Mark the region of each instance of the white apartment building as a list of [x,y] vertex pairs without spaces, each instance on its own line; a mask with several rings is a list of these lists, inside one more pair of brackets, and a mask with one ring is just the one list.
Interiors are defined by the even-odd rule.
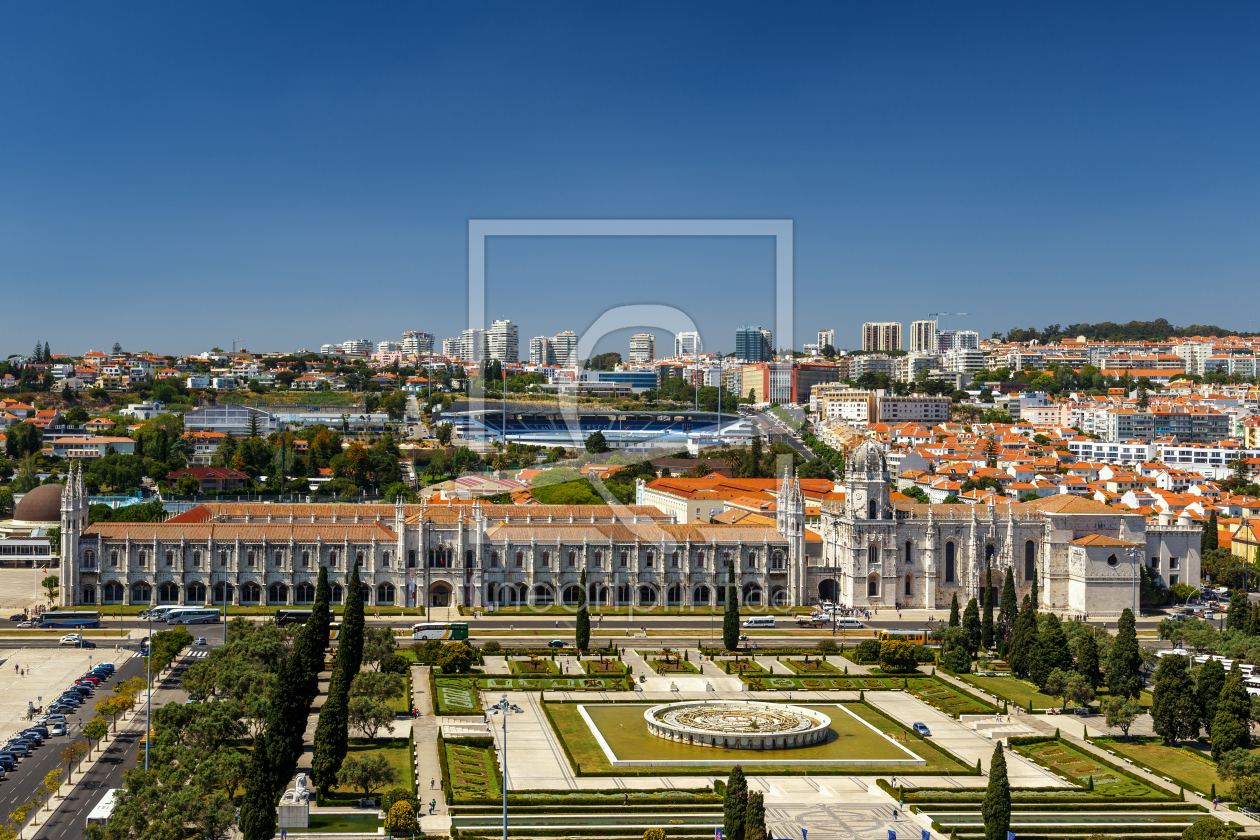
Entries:
[[831,329],[824,329],[817,332],[817,347],[819,351],[826,346],[835,346],[834,341],[835,330]]
[[899,396],[880,395],[878,399],[878,423],[893,423],[916,422],[933,425],[950,421],[953,401],[947,396],[929,396],[925,395]]
[[885,351],[902,349],[902,325],[898,322],[865,322],[862,328],[862,351]]
[[376,353],[402,352],[402,346],[401,342],[387,341],[377,342]]
[[936,351],[937,325],[936,320],[918,320],[911,323],[911,351],[932,353]]
[[941,353],[942,370],[958,373],[974,373],[985,368],[985,354],[977,348],[957,347]]
[[629,343],[629,363],[638,364],[655,360],[656,336],[652,333],[641,333],[631,336]]
[[409,355],[432,355],[435,343],[434,336],[426,332],[414,331],[404,331],[400,345],[401,351]]
[[1170,466],[1202,472],[1208,479],[1219,479],[1228,477],[1231,472],[1230,466],[1235,460],[1260,457],[1260,449],[1245,449],[1238,446],[1233,442],[1209,444],[1173,443],[1154,445],[1160,461]]
[[928,373],[938,366],[938,357],[935,353],[927,352],[912,352],[904,356],[894,358],[894,378],[903,382],[913,382],[920,372]]
[[811,410],[815,415],[816,421],[836,420],[851,426],[861,427],[872,423],[877,415],[877,394],[873,391],[850,388],[833,383],[814,386],[811,395]]
[[448,357],[460,358],[463,344],[461,337],[443,338],[442,345],[442,355]]
[[577,357],[578,337],[573,331],[564,331],[553,336],[551,340],[554,356],[554,363],[563,366],[572,367],[580,364]]
[[698,332],[692,331],[684,331],[676,334],[674,345],[674,356],[693,356],[703,353],[703,346],[701,338]]
[[1185,369],[1187,373],[1202,374],[1206,372],[1206,361],[1215,354],[1214,344],[1198,342],[1188,342],[1175,345],[1170,349],[1173,354],[1185,359],[1186,363]]
[[485,360],[489,354],[489,336],[487,331],[483,329],[465,329],[461,335],[458,355],[461,361],[468,362],[479,362]]
[[1072,439],[1067,442],[1068,450],[1080,459],[1086,461],[1125,465],[1145,463],[1155,459],[1158,450],[1156,444],[1145,441],[1096,441],[1089,439]]
[[1203,373],[1221,373],[1249,377],[1255,377],[1257,368],[1255,356],[1243,355],[1214,355],[1207,358],[1204,363]]
[[876,353],[853,356],[850,361],[849,372],[850,378],[856,380],[866,373],[878,374],[882,373],[890,376],[894,375],[894,365],[892,357]]
[[359,339],[355,340],[349,340],[342,343],[342,352],[348,355],[356,355],[369,356],[373,351],[373,343],[367,339]]
[[936,349],[941,352],[962,349],[978,349],[980,338],[978,332],[966,330],[943,330],[936,333]]
[[499,362],[515,364],[519,361],[519,325],[507,319],[494,320],[488,334],[488,357]]
[[546,336],[537,336],[530,339],[529,352],[529,361],[532,366],[555,365],[555,356],[551,338]]

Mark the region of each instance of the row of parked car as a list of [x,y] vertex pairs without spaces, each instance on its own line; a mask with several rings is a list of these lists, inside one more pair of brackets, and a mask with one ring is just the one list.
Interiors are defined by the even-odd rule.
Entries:
[[0,778],[15,769],[19,761],[41,746],[46,739],[66,734],[67,723],[66,715],[73,712],[91,696],[97,686],[111,677],[115,669],[113,663],[104,663],[97,666],[80,678],[47,709],[47,713],[37,719],[34,725],[18,733],[0,750]]

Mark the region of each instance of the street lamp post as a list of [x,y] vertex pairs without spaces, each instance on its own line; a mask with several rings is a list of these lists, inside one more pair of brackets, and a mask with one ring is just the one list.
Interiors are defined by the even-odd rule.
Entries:
[[152,658],[152,606],[147,612],[149,637],[147,643],[149,652],[146,658],[146,670],[148,686],[146,698],[146,723],[145,746],[145,771],[149,771],[149,758],[151,750],[151,741],[152,731],[151,716],[152,682],[151,668]]
[[501,756],[502,778],[503,840],[507,840],[508,832],[507,800],[508,774],[506,758],[507,742],[507,734],[506,725],[508,715],[522,713],[522,709],[509,702],[505,692],[498,703],[491,706],[486,710],[492,715],[497,714],[502,716],[502,730],[503,734]]

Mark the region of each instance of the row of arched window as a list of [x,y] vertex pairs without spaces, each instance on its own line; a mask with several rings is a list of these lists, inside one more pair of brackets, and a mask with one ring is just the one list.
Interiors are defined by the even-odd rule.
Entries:
[[[265,560],[261,549],[247,549],[244,553],[244,568],[261,568]],[[96,550],[86,549],[82,556],[82,569],[93,569],[97,567]],[[176,568],[178,559],[175,549],[166,549],[164,553],[164,568]],[[285,564],[285,550],[277,549],[272,552],[272,568],[283,568]],[[302,550],[298,558],[299,568],[312,568],[312,551]],[[190,556],[191,568],[198,569],[202,567],[203,551],[194,548]],[[149,549],[137,549],[137,566],[144,569],[148,563]],[[111,549],[108,554],[109,568],[118,568],[121,559],[119,550]],[[329,549],[327,566],[331,569],[338,569],[339,555],[337,549]],[[218,568],[229,568],[229,551],[218,550]],[[381,553],[379,569],[391,568],[391,552],[386,550]],[[367,556],[363,549],[354,551],[356,566],[363,567]],[[414,567],[415,551],[410,551],[409,556],[409,566]]]
[[[121,582],[111,581],[100,586],[101,604],[124,604],[126,590]],[[180,602],[180,585],[169,581],[158,585],[156,604],[175,604]],[[221,582],[214,586],[210,604],[232,604],[237,590],[231,583]],[[263,588],[259,583],[249,582],[240,585],[240,604],[261,604]],[[207,588],[203,582],[192,582],[184,586],[184,603],[197,604],[206,602]],[[131,604],[152,603],[153,589],[149,583],[141,581],[131,584]],[[288,603],[289,588],[287,584],[277,582],[269,585],[266,590],[268,604]],[[315,602],[315,585],[304,582],[293,587],[294,604],[310,604]],[[391,583],[385,582],[376,587],[376,605],[394,604],[399,590]],[[97,587],[87,584],[82,590],[82,603],[97,604]],[[345,588],[339,583],[331,583],[330,588],[330,601],[335,604],[342,603]],[[372,587],[362,583],[362,593],[365,603],[371,603]]]
[[[503,566],[500,551],[491,549],[489,556],[489,568],[525,568],[527,560],[524,550],[517,550],[512,557],[512,566]],[[671,552],[662,568],[679,569],[685,567],[682,552],[676,550]],[[563,566],[558,563],[557,568],[578,568],[579,554],[578,550],[570,549],[563,556]],[[770,553],[770,570],[785,570],[785,553],[779,549]],[[551,569],[553,557],[551,550],[544,550],[537,554],[537,569]],[[615,568],[627,569],[631,567],[631,552],[626,549],[614,554],[618,562]],[[642,569],[647,570],[656,569],[657,553],[653,549],[644,552]],[[592,554],[589,568],[595,570],[604,569],[604,551],[598,548]],[[750,550],[746,555],[744,569],[759,569],[759,552]],[[706,552],[702,549],[696,552],[691,568],[698,570],[706,569]],[[722,551],[720,568],[726,569],[733,559],[731,551]],[[474,562],[473,552],[467,552],[467,562],[470,569]]]
[[[587,602],[590,607],[634,605],[645,607],[657,606],[660,602],[662,589],[650,584],[642,584],[636,587],[626,584],[619,584],[611,587],[597,583],[588,585]],[[508,606],[524,605],[549,606],[556,603],[556,591],[550,584],[540,583],[531,588],[526,583],[506,584],[489,583],[486,589],[487,603]],[[715,595],[718,606],[725,602],[725,587],[712,588],[703,584],[692,587],[689,592],[683,584],[674,584],[664,588],[664,603],[668,606],[684,605],[689,593],[691,605],[707,606]],[[750,581],[741,588],[741,600],[744,606],[760,606],[764,603],[762,586]],[[576,606],[580,603],[581,589],[576,583],[562,587],[559,595],[560,603],[567,606]],[[787,606],[787,590],[783,587],[772,587],[768,598],[773,606]]]

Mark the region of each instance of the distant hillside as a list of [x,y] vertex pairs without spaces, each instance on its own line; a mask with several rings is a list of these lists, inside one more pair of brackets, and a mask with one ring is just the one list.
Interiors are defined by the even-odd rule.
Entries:
[[1080,335],[1092,341],[1126,342],[1131,341],[1163,341],[1176,337],[1201,336],[1255,336],[1260,334],[1240,332],[1213,325],[1192,325],[1181,327],[1173,325],[1164,318],[1151,321],[1133,321],[1123,324],[1108,321],[1095,324],[1085,323],[1067,325],[1053,324],[1041,330],[1034,328],[1009,330],[1004,337],[1007,342],[1025,342],[1037,340],[1044,344],[1059,341],[1076,339]]

